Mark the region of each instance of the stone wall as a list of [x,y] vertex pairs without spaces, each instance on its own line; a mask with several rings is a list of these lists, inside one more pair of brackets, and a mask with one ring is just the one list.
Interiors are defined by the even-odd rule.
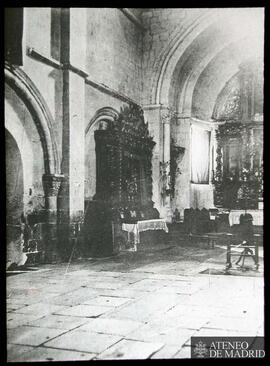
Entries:
[[57,33],[59,38],[60,13],[50,8],[34,8],[28,7],[24,9],[24,30],[23,37],[24,49],[23,64],[22,69],[28,76],[35,85],[44,99],[51,113],[53,125],[52,128],[60,161],[62,157],[62,92],[63,88],[62,71],[42,62],[38,61],[27,55],[27,48],[33,48],[45,57],[54,59],[59,61],[59,40],[56,43]]
[[140,28],[136,25],[123,13],[119,9],[113,8],[108,9],[104,8],[88,8],[87,13],[87,63],[86,67],[90,78],[115,90],[125,95],[139,103],[141,102],[142,90],[141,66],[142,60],[142,33]]
[[[95,151],[94,130],[99,126],[95,124],[88,128],[89,123],[100,109],[107,108],[111,108],[119,112],[121,107],[127,104],[129,100],[141,104],[141,99],[143,94],[142,87],[142,29],[128,18],[126,14],[119,9],[112,8],[108,9],[104,8],[91,8],[87,10],[87,43],[86,70],[90,76],[88,76],[90,83],[86,82],[85,99],[85,127],[87,130],[85,137],[85,200],[92,199],[96,190],[96,170]],[[139,16],[141,12],[134,10],[134,15]]]
[[143,104],[154,104],[158,102],[154,97],[153,91],[156,87],[159,75],[165,59],[176,39],[180,37],[194,21],[198,16],[202,16],[208,9],[196,9],[164,8],[162,9],[151,9],[147,10],[142,13],[142,20],[146,30],[143,37]]

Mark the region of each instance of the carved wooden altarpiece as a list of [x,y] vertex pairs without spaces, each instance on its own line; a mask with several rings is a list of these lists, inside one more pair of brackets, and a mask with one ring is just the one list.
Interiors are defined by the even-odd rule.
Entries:
[[96,194],[95,199],[105,201],[111,208],[122,211],[129,211],[144,212],[153,207],[152,196],[152,167],[151,163],[152,155],[152,151],[155,143],[149,134],[148,125],[144,120],[143,112],[141,108],[132,104],[130,106],[124,107],[121,110],[118,117],[114,120],[102,125],[100,129],[95,131],[96,154]]

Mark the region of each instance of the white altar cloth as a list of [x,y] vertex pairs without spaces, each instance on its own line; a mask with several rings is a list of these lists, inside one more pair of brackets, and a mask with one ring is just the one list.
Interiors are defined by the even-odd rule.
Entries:
[[123,223],[122,226],[122,230],[127,231],[128,233],[128,239],[130,242],[130,233],[134,233],[134,243],[135,245],[140,243],[140,232],[146,231],[149,230],[163,230],[167,233],[169,232],[165,219],[151,219],[153,220],[148,220],[138,221],[134,224]]
[[240,216],[241,214],[245,214],[245,212],[252,215],[253,219],[253,225],[259,226],[263,226],[263,210],[231,210],[229,214],[229,220],[230,226],[237,225],[240,223]]

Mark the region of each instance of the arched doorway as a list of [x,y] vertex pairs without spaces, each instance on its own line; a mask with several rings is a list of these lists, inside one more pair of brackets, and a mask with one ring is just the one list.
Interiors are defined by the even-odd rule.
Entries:
[[21,154],[17,144],[13,136],[6,130],[5,133],[6,161],[6,208],[7,238],[7,268],[11,263],[23,264],[27,258],[23,253],[23,243],[21,229],[21,216],[24,210],[24,190],[23,167]]
[[110,107],[103,107],[97,111],[93,117],[89,122],[85,130],[85,198],[86,204],[92,199],[96,193],[96,154],[95,150],[96,148],[94,136],[94,130],[105,128],[104,126],[118,117],[119,112],[115,109]]
[[21,156],[18,146],[15,140],[11,134],[6,130],[5,142],[6,146],[6,186],[7,222],[11,224],[17,224],[20,222],[20,218],[24,208],[23,199],[24,190],[23,173],[23,168]]
[[[32,232],[34,225],[38,224],[37,235],[40,242],[39,252],[42,258],[50,260],[56,249],[57,200],[58,189],[64,176],[57,174],[60,169],[58,153],[52,129],[52,117],[46,103],[33,83],[23,71],[6,64],[5,69],[5,124],[7,131],[7,146],[10,156],[10,165],[20,153],[20,160],[21,164],[18,168],[22,177],[20,185],[20,198],[10,196],[10,201],[6,201],[9,208],[8,215],[16,217],[16,229],[9,236],[14,234],[18,239],[17,230],[22,235],[19,211],[24,214]],[[20,257],[23,249],[15,250],[14,241],[7,237],[7,246],[13,248],[18,256],[13,256],[11,262],[17,264],[23,264]],[[16,179],[7,172],[7,188],[10,193]],[[12,203],[12,199],[21,200],[15,213]],[[31,223],[27,218],[31,214]],[[6,168],[12,170],[11,165]]]

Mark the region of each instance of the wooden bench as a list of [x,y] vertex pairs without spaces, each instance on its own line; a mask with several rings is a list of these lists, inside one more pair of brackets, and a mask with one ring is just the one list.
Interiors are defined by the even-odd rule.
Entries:
[[190,242],[194,239],[197,240],[195,239],[202,241],[202,242],[206,242],[209,248],[213,249],[214,247],[214,242],[211,235],[207,234],[195,234],[189,233],[187,236]]

